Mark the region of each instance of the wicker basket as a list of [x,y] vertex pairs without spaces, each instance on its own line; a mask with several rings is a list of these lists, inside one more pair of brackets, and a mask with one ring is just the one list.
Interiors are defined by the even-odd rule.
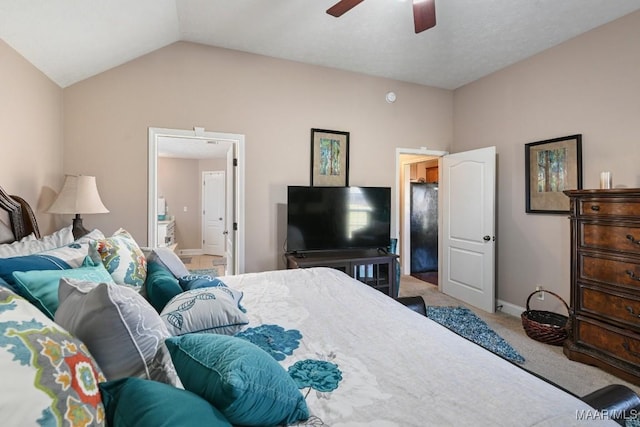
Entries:
[[566,302],[558,295],[548,290],[537,290],[530,294],[527,300],[526,309],[521,315],[522,324],[527,335],[533,339],[548,344],[561,346],[568,336],[570,325],[569,317],[554,312],[535,310],[530,310],[529,303],[532,296],[540,292],[545,292],[554,296],[560,300],[565,306],[570,316],[570,309]]

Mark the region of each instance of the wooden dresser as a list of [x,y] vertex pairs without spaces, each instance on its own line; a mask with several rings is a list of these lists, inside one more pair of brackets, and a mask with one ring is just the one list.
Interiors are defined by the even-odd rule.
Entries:
[[564,353],[569,359],[595,365],[619,377],[640,385],[640,189],[610,189],[606,190],[586,190],[564,191],[571,199],[571,287],[572,329],[564,345]]

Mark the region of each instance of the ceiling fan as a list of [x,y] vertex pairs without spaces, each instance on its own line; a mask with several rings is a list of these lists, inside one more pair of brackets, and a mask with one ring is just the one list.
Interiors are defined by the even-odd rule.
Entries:
[[[415,32],[416,34],[436,26],[435,5],[435,0],[413,0],[413,9]],[[335,17],[339,17],[353,8],[364,0],[340,0],[325,12]]]

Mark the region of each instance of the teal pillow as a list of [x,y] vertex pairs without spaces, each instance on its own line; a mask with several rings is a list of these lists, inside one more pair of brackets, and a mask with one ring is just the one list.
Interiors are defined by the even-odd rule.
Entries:
[[3,279],[7,283],[8,287],[18,293],[20,292],[14,285],[15,281],[13,275],[14,272],[19,271],[47,270],[52,270],[56,269],[60,270],[72,268],[69,264],[63,260],[55,257],[51,257],[38,254],[32,254],[34,255],[6,258],[0,258],[0,279]]
[[187,390],[183,390],[164,383],[133,377],[129,377],[121,379],[105,382],[99,384],[106,415],[107,425],[113,427],[151,426],[156,427],[194,427],[207,426],[216,427],[220,426],[231,427],[231,425],[219,411],[205,400]]
[[58,291],[60,279],[63,277],[88,281],[99,283],[113,283],[113,279],[102,264],[95,265],[92,261],[90,257],[86,257],[84,262],[81,267],[63,270],[38,270],[21,272],[19,271],[13,272],[14,287],[18,290],[19,294],[23,296],[33,304],[52,320],[59,305]]
[[187,291],[195,289],[210,287],[226,287],[226,284],[219,279],[208,275],[204,275],[191,274],[179,277],[178,278],[179,284],[184,291]]
[[152,261],[147,264],[147,275],[145,284],[146,298],[157,312],[160,313],[169,301],[174,297],[183,292],[183,290],[178,281],[168,268],[159,262]]
[[165,340],[181,382],[186,389],[204,398],[221,411],[232,424],[247,426],[271,426],[283,424],[292,424],[308,418],[309,412],[304,398],[294,381],[284,369],[274,358],[254,344],[232,336],[197,333],[168,338]]

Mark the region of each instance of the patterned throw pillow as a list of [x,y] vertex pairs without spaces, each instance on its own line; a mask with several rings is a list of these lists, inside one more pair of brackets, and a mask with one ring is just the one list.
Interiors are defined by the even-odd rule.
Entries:
[[130,287],[106,283],[94,283],[62,278],[60,282],[59,293],[60,304],[55,314],[55,321],[84,342],[100,365],[108,381],[130,376],[145,378],[176,385],[177,376],[164,341],[170,335],[158,313],[140,294]]
[[102,262],[116,283],[121,285],[125,284],[140,288],[145,282],[147,271],[146,257],[131,235],[125,230],[121,228],[110,237],[94,241],[90,244],[92,249],[90,253],[95,262]]
[[210,288],[201,288],[183,292],[179,294],[169,301],[161,312],[161,317],[164,321],[170,333],[175,336],[190,333],[210,333],[232,335],[239,331],[250,322],[240,303],[243,293],[223,286]]
[[2,375],[2,391],[0,395],[0,408],[3,408],[1,424],[9,426],[105,426],[105,413],[98,385],[105,377],[84,344],[57,325],[24,299],[5,288],[0,288],[0,371]]

